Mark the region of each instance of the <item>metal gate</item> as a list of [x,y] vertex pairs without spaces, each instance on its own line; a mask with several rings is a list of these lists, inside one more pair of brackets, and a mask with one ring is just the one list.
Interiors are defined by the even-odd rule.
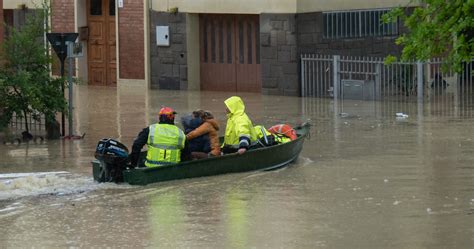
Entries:
[[442,71],[443,60],[435,59],[424,63],[418,62],[399,62],[388,65],[384,64],[383,58],[371,57],[360,57],[305,54],[301,57],[301,84],[302,96],[342,98],[347,95],[354,96],[354,87],[360,87],[361,91],[370,90],[371,99],[414,100],[425,97],[432,98],[443,95],[448,95],[456,93],[469,94],[473,92],[473,63],[466,63],[462,74],[456,74],[451,71]]
[[466,115],[471,115],[474,104],[474,83],[473,76],[474,62],[464,64],[462,73],[456,73],[442,70],[443,61],[439,59],[433,59],[427,62],[399,62],[388,65],[384,64],[383,58],[371,57],[358,57],[330,55],[303,54],[301,58],[301,96],[306,97],[327,97],[336,99],[375,100],[387,101],[397,103],[395,109],[400,109],[398,104],[414,102],[422,103],[429,102],[430,107],[437,112],[455,113],[470,112]]
[[[326,55],[302,55],[301,60],[301,82],[302,96],[346,98],[357,98],[357,96],[364,100],[375,100],[391,98],[412,98],[418,96],[417,92],[423,89],[418,89],[418,78],[423,77],[417,74],[422,71],[422,64],[412,63],[396,63],[389,65],[384,65],[383,58],[369,57],[334,56]],[[358,90],[361,94],[357,94]]]

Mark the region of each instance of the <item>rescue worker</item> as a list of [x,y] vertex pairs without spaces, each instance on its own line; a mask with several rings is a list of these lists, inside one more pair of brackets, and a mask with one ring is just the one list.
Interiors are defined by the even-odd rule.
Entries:
[[130,155],[130,158],[132,166],[136,166],[138,162],[141,149],[146,143],[148,148],[145,163],[145,167],[154,167],[178,163],[182,161],[190,159],[190,152],[186,140],[184,132],[181,129],[174,125],[175,116],[176,112],[170,107],[162,107],[159,112],[159,123],[150,125],[149,127],[143,129],[135,140],[132,147],[132,151]]
[[237,96],[232,96],[224,101],[226,108],[228,118],[225,132],[224,143],[222,148],[224,153],[232,153],[236,152],[242,154],[246,152],[250,147],[255,145],[257,140],[257,136],[255,130],[251,121],[248,117],[245,112],[245,106],[241,98]]
[[200,154],[191,152],[194,158],[205,158],[209,156],[220,156],[221,152],[220,148],[218,132],[219,128],[218,122],[214,118],[211,112],[202,110],[198,110],[194,112],[193,111],[193,115],[197,115],[203,122],[200,126],[186,134],[187,140],[191,142],[203,136],[207,135],[210,142],[210,153],[202,155],[203,153]]

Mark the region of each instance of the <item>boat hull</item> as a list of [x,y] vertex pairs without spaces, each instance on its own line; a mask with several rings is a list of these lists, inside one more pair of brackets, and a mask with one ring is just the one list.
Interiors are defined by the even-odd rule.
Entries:
[[[242,155],[232,154],[217,157],[188,161],[177,164],[150,168],[145,167],[141,168],[127,169],[123,171],[123,181],[133,185],[144,185],[157,182],[181,179],[199,177],[218,175],[222,174],[261,170],[268,170],[282,167],[292,162],[297,158],[303,147],[304,139],[307,135],[309,131],[309,124],[295,129],[299,136],[296,140],[282,144],[248,151]],[[98,181],[101,170],[101,163],[97,160],[92,161],[94,179]]]

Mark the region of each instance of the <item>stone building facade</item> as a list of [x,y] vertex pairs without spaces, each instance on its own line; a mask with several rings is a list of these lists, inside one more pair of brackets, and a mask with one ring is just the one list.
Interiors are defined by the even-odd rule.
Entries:
[[[316,54],[385,57],[390,54],[397,55],[401,53],[401,47],[395,45],[395,39],[403,30],[402,26],[397,26],[397,32],[376,34],[354,37],[328,37],[324,34],[330,27],[323,16],[328,14],[350,12],[347,16],[353,17],[357,11],[368,12],[375,11],[370,20],[373,29],[379,29],[372,25],[378,25],[381,19],[380,11],[388,11],[392,8],[406,3],[405,1],[388,1],[384,3],[374,3],[370,1],[361,1],[357,3],[336,1],[323,5],[316,1],[297,0],[293,1],[256,1],[251,4],[245,0],[240,3],[231,3],[215,5],[215,1],[210,0],[207,8],[190,1],[177,2],[167,5],[161,4],[157,1],[153,1],[150,12],[150,66],[151,72],[150,85],[155,88],[164,89],[177,89],[181,90],[207,88],[202,75],[213,71],[206,72],[202,65],[203,42],[202,24],[203,16],[210,15],[223,15],[224,19],[231,16],[257,15],[259,20],[257,45],[259,60],[258,70],[261,80],[261,88],[256,91],[266,94],[300,96],[300,55],[309,53]],[[170,47],[155,47],[154,29],[157,25],[170,27],[170,37],[175,36],[179,39],[171,39]],[[218,38],[220,30],[228,31],[217,23],[207,27],[213,30],[217,29],[215,33],[208,36],[210,46],[216,46],[216,52],[220,49],[228,38]],[[197,41],[198,45],[197,49],[201,54],[194,55],[188,54],[196,49],[189,46],[189,40]],[[201,31],[193,33],[185,30],[191,27],[201,27]],[[241,38],[242,30],[235,33],[237,44]],[[191,67],[200,69],[197,74],[192,72]],[[177,14],[168,10],[178,10]],[[244,52],[249,51],[245,45]],[[244,33],[249,30],[244,27]]]
[[[187,57],[186,34],[186,23],[187,15],[182,13],[174,14],[163,12],[150,11],[150,45],[151,77],[150,88],[155,89],[186,90],[188,89],[187,80]],[[171,42],[170,46],[157,46],[156,26],[169,26],[169,35]]]
[[401,48],[395,44],[395,40],[396,36],[374,36],[350,38],[328,39],[323,36],[324,27],[323,12],[317,12],[315,13],[302,13],[297,15],[297,22],[298,32],[297,36],[298,42],[298,54],[310,53],[336,55],[359,56],[364,56],[383,57],[389,54],[398,54],[401,52]]
[[298,85],[293,83],[298,81],[298,54],[296,14],[260,14],[260,41],[262,69],[262,93],[266,94],[281,95],[292,95],[294,96],[299,94]]
[[[218,81],[208,85],[209,77],[222,77],[226,84],[234,84],[233,91],[252,91],[270,94],[298,96],[300,92],[300,55],[307,53],[382,57],[391,54],[399,54],[402,49],[393,43],[397,34],[353,37],[328,37],[326,31],[333,24],[328,24],[325,14],[377,10],[388,10],[393,7],[410,4],[410,0],[389,0],[381,2],[366,0],[351,1],[335,0],[330,2],[321,0],[205,0],[201,1],[185,0],[146,0],[142,1],[130,0],[117,1],[111,0],[50,0],[52,11],[50,22],[52,32],[76,32],[81,34],[79,40],[84,46],[84,57],[76,59],[77,75],[91,84],[114,85],[135,82],[157,89],[191,90],[210,89],[218,85]],[[24,1],[8,0],[7,7],[4,0],[0,0],[0,4],[5,5],[0,10],[4,20],[13,20],[18,8]],[[156,30],[158,26],[168,27],[170,42],[169,46],[157,45],[157,37]],[[99,11],[105,20],[101,27],[96,26]],[[105,30],[107,36],[100,38],[101,32]],[[34,8],[34,5],[26,4],[25,8]],[[213,90],[228,90],[227,86]],[[346,21],[349,27],[354,24]],[[246,87],[238,86],[246,83]],[[208,54],[212,60],[208,61]],[[250,87],[254,83],[256,87]]]

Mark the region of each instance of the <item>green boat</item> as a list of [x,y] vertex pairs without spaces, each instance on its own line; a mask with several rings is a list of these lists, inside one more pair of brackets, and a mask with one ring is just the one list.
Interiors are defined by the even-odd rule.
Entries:
[[150,168],[146,167],[129,168],[123,167],[116,172],[111,173],[106,164],[103,160],[93,160],[92,163],[94,179],[99,182],[112,181],[106,175],[114,174],[119,176],[114,177],[113,181],[118,182],[125,182],[132,185],[144,185],[157,182],[189,178],[209,176],[231,173],[243,172],[259,170],[271,170],[283,167],[296,160],[303,147],[304,140],[309,134],[310,125],[306,123],[295,128],[298,138],[289,142],[272,146],[259,148],[248,151],[242,155],[234,154],[228,154],[222,156],[188,161],[177,164]]

